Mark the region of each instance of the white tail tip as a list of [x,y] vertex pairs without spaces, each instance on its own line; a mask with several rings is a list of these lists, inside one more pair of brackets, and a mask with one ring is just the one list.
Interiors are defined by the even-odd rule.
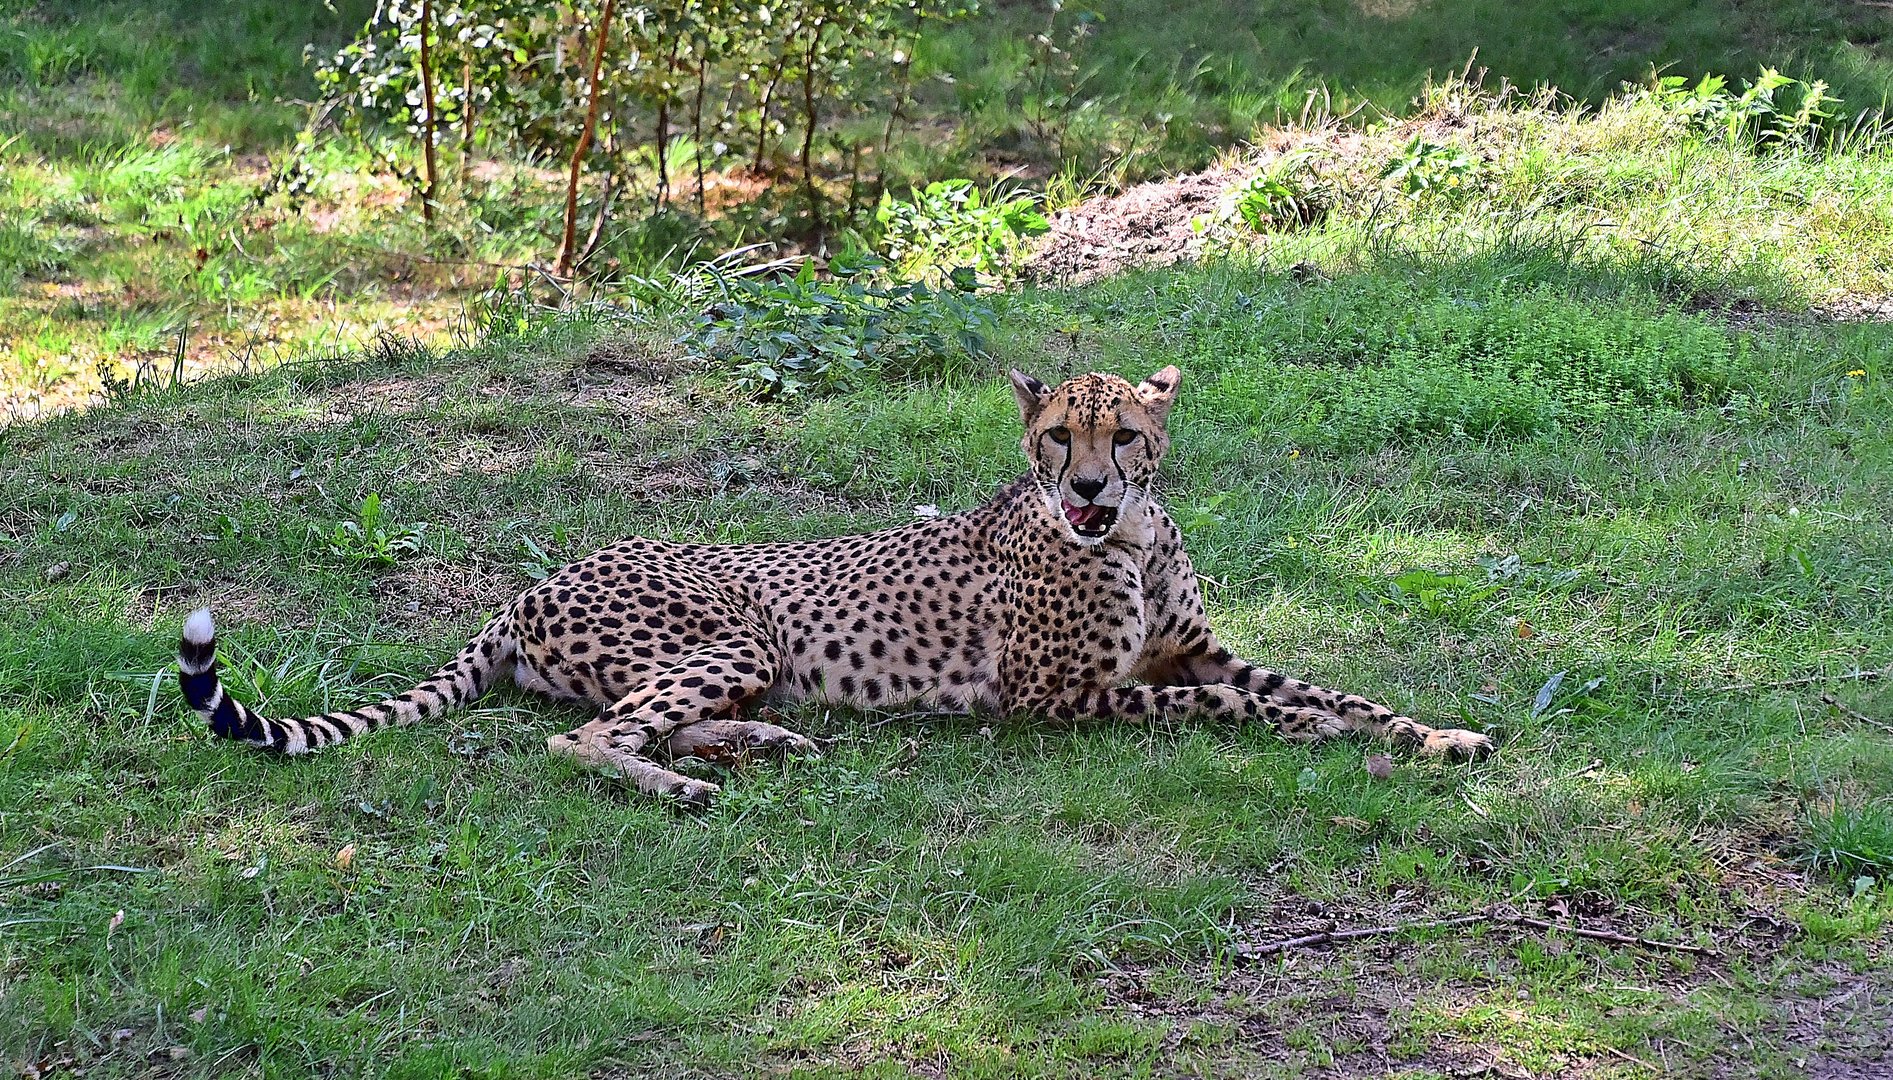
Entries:
[[185,640],[197,644],[203,644],[215,639],[215,626],[210,607],[202,607],[192,612],[184,622],[183,635]]

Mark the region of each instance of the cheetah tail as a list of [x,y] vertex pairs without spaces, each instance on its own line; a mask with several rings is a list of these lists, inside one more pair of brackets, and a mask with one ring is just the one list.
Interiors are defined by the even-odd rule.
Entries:
[[217,676],[215,626],[209,608],[200,608],[186,619],[178,652],[179,680],[185,699],[218,736],[295,755],[332,745],[384,726],[409,724],[468,705],[483,694],[514,655],[516,646],[508,613],[495,618],[445,666],[409,691],[362,708],[295,719],[269,719],[228,695]]

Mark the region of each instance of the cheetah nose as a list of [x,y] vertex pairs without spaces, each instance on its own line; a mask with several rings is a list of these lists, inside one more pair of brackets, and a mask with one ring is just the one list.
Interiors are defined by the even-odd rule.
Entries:
[[1075,494],[1086,500],[1094,500],[1103,490],[1105,486],[1105,481],[1101,479],[1085,479],[1073,479],[1070,485]]

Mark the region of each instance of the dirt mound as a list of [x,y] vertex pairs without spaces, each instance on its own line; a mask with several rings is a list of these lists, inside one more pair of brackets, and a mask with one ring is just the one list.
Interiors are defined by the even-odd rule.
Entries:
[[1197,216],[1213,213],[1224,191],[1253,173],[1255,164],[1216,166],[1207,171],[1137,185],[1117,195],[1087,201],[1052,214],[1050,231],[1039,240],[1025,270],[1036,281],[1061,284],[1082,284],[1135,267],[1168,265],[1200,253],[1201,239],[1190,225]]
[[1358,134],[1330,128],[1276,130],[1237,157],[1199,172],[1139,184],[1115,195],[1088,200],[1052,214],[1050,231],[1036,241],[1023,269],[1027,279],[1040,284],[1079,285],[1134,268],[1166,266],[1201,255],[1206,237],[1192,226],[1199,217],[1215,213],[1225,192],[1242,183],[1293,149],[1312,149],[1320,153],[1358,154],[1364,139]]

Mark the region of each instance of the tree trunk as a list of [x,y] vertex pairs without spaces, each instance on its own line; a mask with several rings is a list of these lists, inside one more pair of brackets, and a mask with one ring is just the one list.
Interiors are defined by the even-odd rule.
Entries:
[[708,56],[707,58],[707,39],[699,44],[698,69],[698,82],[693,111],[693,139],[696,147],[695,158],[696,197],[698,216],[706,215],[705,192],[704,148],[702,134],[702,115],[706,88]]
[[577,144],[570,159],[562,237],[556,270],[561,277],[571,277],[576,251],[576,223],[578,208],[578,186],[585,156],[589,150],[595,133],[602,95],[599,79],[616,0],[606,0],[599,18],[590,70],[587,112]]
[[425,226],[431,230],[434,219],[437,186],[435,135],[436,101],[429,41],[433,31],[432,0],[422,0],[419,29],[420,33],[419,62],[422,85],[423,108],[422,129],[424,179],[422,197],[422,214]]
[[656,158],[658,174],[654,208],[661,211],[667,205],[669,197],[669,172],[668,149],[670,126],[671,85],[674,79],[677,53],[681,40],[673,39],[666,61],[665,75],[657,112]]
[[759,113],[756,149],[752,163],[752,172],[761,175],[763,168],[766,148],[767,126],[770,104],[786,63],[787,56],[779,57],[770,81],[759,102]]
[[[475,129],[473,64],[470,55],[465,65],[463,80],[461,183],[464,190],[470,180],[472,167]],[[462,197],[466,197],[463,190]]]
[[860,167],[862,152],[860,143],[856,142],[850,148],[850,174],[846,214],[847,224],[852,228],[857,222],[858,198],[860,183]]
[[812,170],[812,149],[819,117],[815,99],[815,86],[816,76],[815,61],[822,31],[822,22],[817,19],[806,52],[802,78],[803,100],[806,124],[800,154],[800,163],[811,222],[812,235],[819,241],[824,228],[820,196],[814,182]]

